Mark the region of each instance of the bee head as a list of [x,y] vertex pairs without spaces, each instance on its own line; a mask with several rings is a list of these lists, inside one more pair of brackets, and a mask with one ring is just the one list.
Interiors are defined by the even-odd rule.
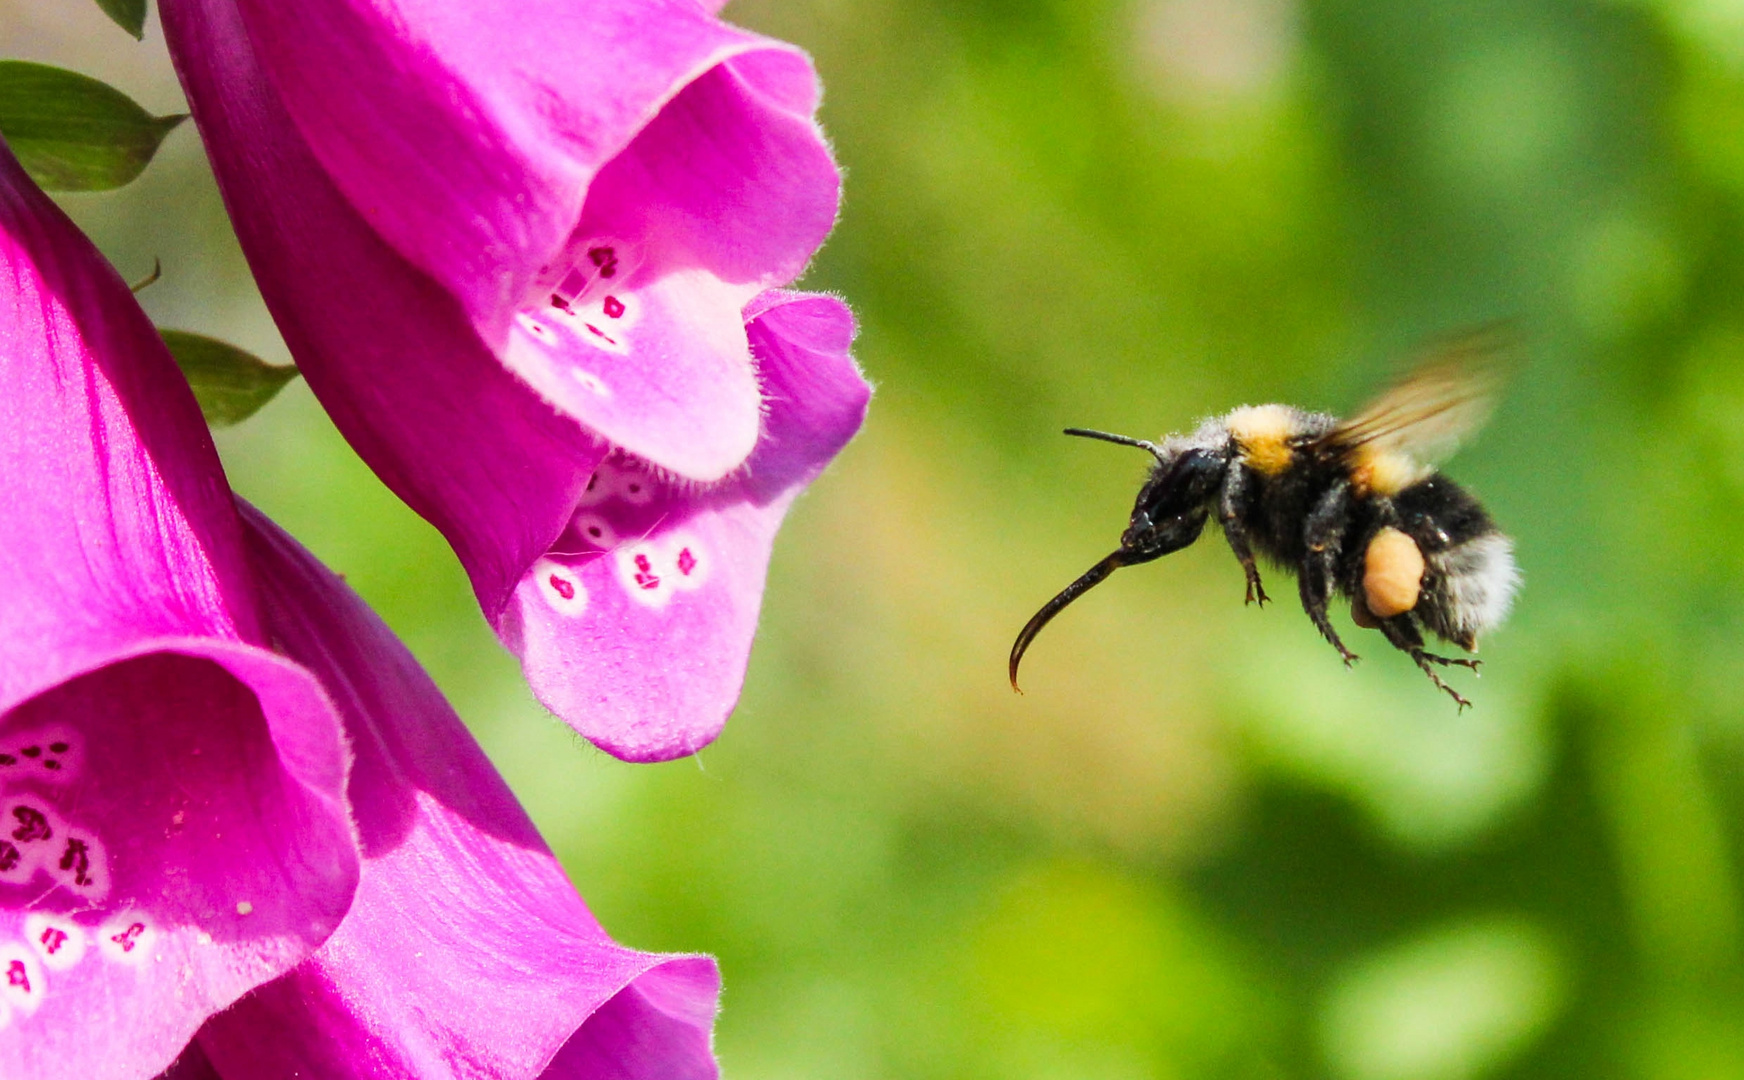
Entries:
[[1115,569],[1151,561],[1190,545],[1198,538],[1208,519],[1210,504],[1218,491],[1228,459],[1227,454],[1213,448],[1195,445],[1158,445],[1147,441],[1085,429],[1067,429],[1065,433],[1143,448],[1157,460],[1137,496],[1129,523],[1122,535],[1119,548],[1091,568],[1040,609],[1020,633],[1011,652],[1009,670],[1012,687],[1017,690],[1017,670],[1023,654],[1040,630],[1070,603],[1107,578]]
[[1136,498],[1128,527],[1121,536],[1120,549],[1127,565],[1150,561],[1188,546],[1196,540],[1208,519],[1210,504],[1222,480],[1227,458],[1213,450],[1199,447],[1176,448],[1147,445],[1157,460]]

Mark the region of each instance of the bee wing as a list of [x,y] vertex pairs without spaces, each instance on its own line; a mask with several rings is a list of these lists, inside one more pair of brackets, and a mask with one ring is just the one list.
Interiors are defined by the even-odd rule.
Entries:
[[1400,455],[1428,468],[1451,456],[1462,440],[1486,423],[1514,357],[1516,336],[1504,325],[1492,325],[1452,338],[1430,348],[1408,374],[1351,417],[1340,422],[1320,441],[1345,461]]

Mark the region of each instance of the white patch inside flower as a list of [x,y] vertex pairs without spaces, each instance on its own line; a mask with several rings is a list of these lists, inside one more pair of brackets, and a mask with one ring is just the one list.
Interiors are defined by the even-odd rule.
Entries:
[[590,507],[604,502],[615,494],[616,467],[607,463],[601,463],[590,477],[586,486],[578,501],[578,507]]
[[623,548],[614,553],[614,563],[620,584],[631,597],[645,606],[658,609],[664,607],[676,592],[692,590],[703,585],[710,568],[710,561],[694,538],[683,533],[657,541],[640,543]]
[[90,901],[100,901],[107,895],[110,884],[105,846],[97,837],[82,830],[67,828],[58,839],[57,853],[45,867],[58,884]]
[[71,728],[58,725],[52,727],[8,737],[0,746],[0,779],[8,780],[29,777],[51,783],[63,782],[77,774],[82,764],[81,741]]
[[549,558],[542,558],[535,563],[532,572],[534,586],[550,607],[559,614],[572,617],[581,615],[587,608],[588,596],[580,577],[571,569]]
[[561,355],[570,346],[566,339],[577,336],[574,330],[561,324],[553,324],[537,316],[522,312],[512,321],[507,344],[510,367],[537,369],[546,364],[553,364],[586,389],[602,397],[611,397],[610,388],[596,375],[576,366],[573,360]]
[[44,801],[33,796],[13,797],[0,804],[0,883],[21,884],[29,881],[39,869],[46,868],[60,857],[60,845],[66,834],[65,825]]
[[640,300],[629,291],[599,291],[588,301],[577,300],[572,306],[549,308],[548,317],[553,325],[559,327],[582,343],[618,355],[627,355],[630,351],[630,332],[640,320],[643,306]]
[[634,505],[645,505],[653,500],[654,494],[654,486],[650,477],[638,470],[625,470],[620,479],[617,494],[627,503]]
[[663,608],[671,598],[677,586],[670,580],[676,571],[667,565],[662,547],[656,544],[644,542],[619,549],[613,557],[620,583],[631,598],[647,607]]
[[600,515],[592,513],[577,513],[573,520],[573,527],[582,540],[593,547],[602,550],[609,550],[618,546],[618,535],[613,526]]
[[40,965],[34,953],[26,945],[11,942],[0,945],[0,997],[14,1014],[30,1015],[40,1005],[46,992],[46,986]]
[[24,929],[25,941],[36,954],[44,966],[52,970],[66,970],[76,966],[84,957],[89,943],[83,928],[67,919],[36,912],[25,918]]
[[579,368],[570,368],[570,374],[572,378],[586,389],[601,397],[612,397],[611,391],[607,384],[597,376]]
[[672,580],[677,588],[687,590],[699,588],[705,581],[712,566],[712,559],[706,558],[702,545],[691,535],[678,533],[666,539],[663,545],[667,554],[667,561],[675,572]]
[[157,931],[146,917],[138,913],[128,913],[107,921],[97,932],[96,938],[99,954],[106,960],[131,966],[140,966],[149,959],[156,941]]
[[597,506],[616,497],[632,505],[645,505],[653,499],[655,491],[653,480],[639,469],[617,463],[602,463],[596,469],[578,503],[580,507]]

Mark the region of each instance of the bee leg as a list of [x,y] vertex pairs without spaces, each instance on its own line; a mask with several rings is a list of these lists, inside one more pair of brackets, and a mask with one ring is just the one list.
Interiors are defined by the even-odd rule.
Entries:
[[1463,666],[1475,665],[1475,661],[1453,660],[1425,652],[1423,639],[1410,614],[1405,614],[1380,620],[1380,628],[1390,643],[1402,651],[1406,652],[1431,681],[1454,700],[1461,711],[1472,703],[1445,682],[1435,670],[1434,665],[1459,664]]
[[1341,547],[1340,527],[1348,505],[1348,485],[1341,480],[1327,491],[1308,518],[1305,528],[1307,552],[1298,574],[1299,591],[1305,612],[1323,636],[1339,653],[1347,668],[1360,658],[1345,646],[1330,621],[1327,612],[1336,563]]
[[1245,486],[1245,473],[1239,461],[1232,461],[1226,473],[1219,500],[1219,517],[1227,542],[1243,568],[1246,578],[1246,603],[1258,602],[1263,607],[1270,599],[1263,588],[1255,559],[1250,547],[1245,526],[1238,515]]

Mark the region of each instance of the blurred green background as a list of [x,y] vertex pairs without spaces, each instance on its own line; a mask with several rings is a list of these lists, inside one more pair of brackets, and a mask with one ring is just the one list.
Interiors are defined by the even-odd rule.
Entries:
[[[866,432],[798,505],[779,543],[744,702],[722,738],[693,761],[629,767],[593,751],[537,707],[482,622],[450,551],[362,468],[300,384],[219,443],[234,483],[350,579],[427,663],[527,805],[609,930],[640,947],[717,953],[727,978],[718,1049],[730,1078],[1277,1078],[1744,1077],[1744,706],[1744,7],[1729,0],[741,0],[726,16],[810,48],[828,85],[824,117],[848,176],[841,224],[804,284],[845,294],[864,321],[857,355],[880,388]],[[1003,680],[1011,637],[1042,601],[1114,545],[1145,462],[1134,452],[1059,437],[1068,423],[1154,436],[1247,401],[1349,409],[1425,338],[1504,315],[1519,319],[1531,355],[1489,430],[1449,466],[1516,537],[1527,583],[1512,625],[1486,639],[1484,679],[1453,676],[1478,704],[1461,714],[1375,635],[1351,631],[1367,662],[1347,673],[1291,602],[1245,609],[1241,572],[1219,541],[1120,575],[1057,621],[1032,650],[1021,698]],[[247,277],[191,127],[128,190],[62,200],[129,278],[163,258],[166,278],[142,297],[156,319],[287,358]],[[8,54],[76,66],[167,112],[181,105],[155,23],[137,46],[79,0],[0,0]]]

